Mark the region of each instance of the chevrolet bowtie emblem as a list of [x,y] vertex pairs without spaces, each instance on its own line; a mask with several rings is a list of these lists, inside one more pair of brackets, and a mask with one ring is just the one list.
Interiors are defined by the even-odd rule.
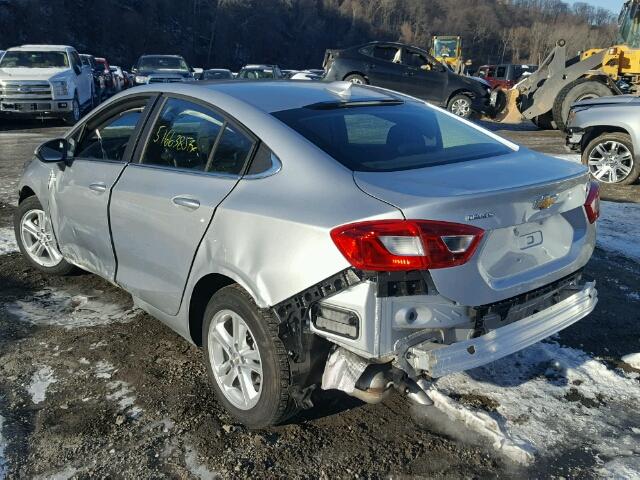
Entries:
[[534,208],[540,210],[548,209],[557,202],[558,197],[557,193],[553,195],[544,195],[536,199],[533,204]]

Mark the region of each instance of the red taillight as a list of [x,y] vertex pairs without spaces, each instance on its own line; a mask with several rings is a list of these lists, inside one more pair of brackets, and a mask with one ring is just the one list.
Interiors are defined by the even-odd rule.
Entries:
[[334,228],[331,232],[331,236],[338,249],[353,266],[361,270],[380,271],[417,270],[445,268],[464,264],[472,257],[484,233],[482,229],[468,225],[438,221],[420,220],[382,220],[354,223]]
[[592,224],[599,218],[600,212],[600,188],[598,182],[590,182],[588,194],[584,206],[585,210],[588,220]]

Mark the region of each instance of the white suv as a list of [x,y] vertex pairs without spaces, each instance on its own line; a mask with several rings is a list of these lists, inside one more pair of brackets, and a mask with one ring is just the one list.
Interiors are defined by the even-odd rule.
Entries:
[[94,107],[96,99],[94,92],[93,79],[90,67],[83,64],[79,55],[73,47],[52,45],[25,45],[8,49],[0,61],[0,115],[7,116],[63,118],[67,124],[75,124],[80,118],[83,111]]

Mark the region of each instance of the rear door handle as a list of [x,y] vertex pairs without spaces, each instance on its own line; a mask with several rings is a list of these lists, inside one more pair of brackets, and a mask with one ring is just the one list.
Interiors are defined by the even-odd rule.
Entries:
[[186,208],[190,210],[197,210],[200,206],[200,201],[193,198],[180,196],[172,197],[172,202],[177,206]]
[[105,183],[103,182],[95,182],[97,183],[92,183],[89,185],[89,189],[97,193],[103,193],[106,191],[107,187]]

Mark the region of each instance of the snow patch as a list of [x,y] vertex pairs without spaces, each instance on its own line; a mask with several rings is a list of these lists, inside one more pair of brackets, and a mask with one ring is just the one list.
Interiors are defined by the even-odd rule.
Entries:
[[106,398],[117,403],[121,411],[127,414],[131,418],[139,418],[143,412],[142,408],[135,405],[136,397],[132,386],[126,382],[118,380],[107,383],[107,386],[111,393],[107,394]]
[[533,462],[534,458],[533,454],[535,450],[532,445],[522,441],[514,440],[498,423],[498,422],[487,413],[479,410],[473,411],[461,405],[446,395],[440,392],[435,388],[431,388],[427,393],[434,403],[434,407],[446,414],[452,420],[461,422],[470,429],[491,442],[493,448],[515,462],[525,465],[529,465]]
[[106,361],[98,361],[94,367],[94,371],[97,378],[106,379],[110,379],[113,373],[115,373],[115,367],[110,363]]
[[38,404],[45,400],[47,390],[52,383],[56,383],[57,379],[55,378],[53,370],[48,366],[44,366],[33,374],[30,384],[27,389],[34,404]]
[[634,354],[629,354],[622,357],[621,360],[632,367],[633,368],[640,370],[640,353],[632,353]]
[[219,475],[211,471],[203,464],[199,462],[197,453],[195,451],[192,447],[187,447],[185,454],[185,464],[188,469],[193,476],[201,480],[212,480],[216,479],[220,477]]
[[125,323],[131,321],[140,311],[134,307],[129,309],[113,303],[108,303],[100,299],[103,292],[99,290],[85,291],[78,291],[59,289],[45,288],[26,299],[7,304],[7,309],[11,314],[16,315],[19,319],[33,324],[62,327],[68,329],[84,327],[100,326],[115,322]]
[[553,156],[560,159],[570,161],[576,163],[581,163],[581,155],[579,154],[552,154],[552,157]]
[[[553,342],[542,342],[483,367],[437,379],[436,387],[438,391],[447,394],[482,396],[498,404],[495,411],[486,412],[445,403],[443,408],[452,410],[460,420],[486,438],[493,438],[497,448],[503,445],[519,448],[526,452],[534,451],[536,455],[547,455],[561,447],[565,449],[573,447],[593,451],[603,464],[617,461],[629,468],[635,468],[636,464],[627,459],[640,455],[640,431],[631,428],[640,424],[640,412],[637,407],[637,400],[640,396],[640,383],[620,370],[613,371],[581,350],[565,347]],[[491,424],[486,417],[493,418],[497,423]]]
[[612,251],[634,260],[640,263],[640,243],[632,240],[640,238],[640,204],[628,203],[619,203],[606,201],[602,201],[600,218],[597,223],[598,228],[597,239],[598,246],[608,251]]
[[605,479],[612,480],[640,480],[640,457],[632,457],[628,458],[618,458],[606,463],[601,467],[596,469],[596,473]]
[[17,245],[13,228],[5,227],[0,228],[0,255],[3,255],[19,251],[18,245]]
[[68,467],[63,470],[53,473],[49,473],[41,475],[34,477],[34,480],[68,480],[72,478],[77,473],[77,469],[72,467]]

